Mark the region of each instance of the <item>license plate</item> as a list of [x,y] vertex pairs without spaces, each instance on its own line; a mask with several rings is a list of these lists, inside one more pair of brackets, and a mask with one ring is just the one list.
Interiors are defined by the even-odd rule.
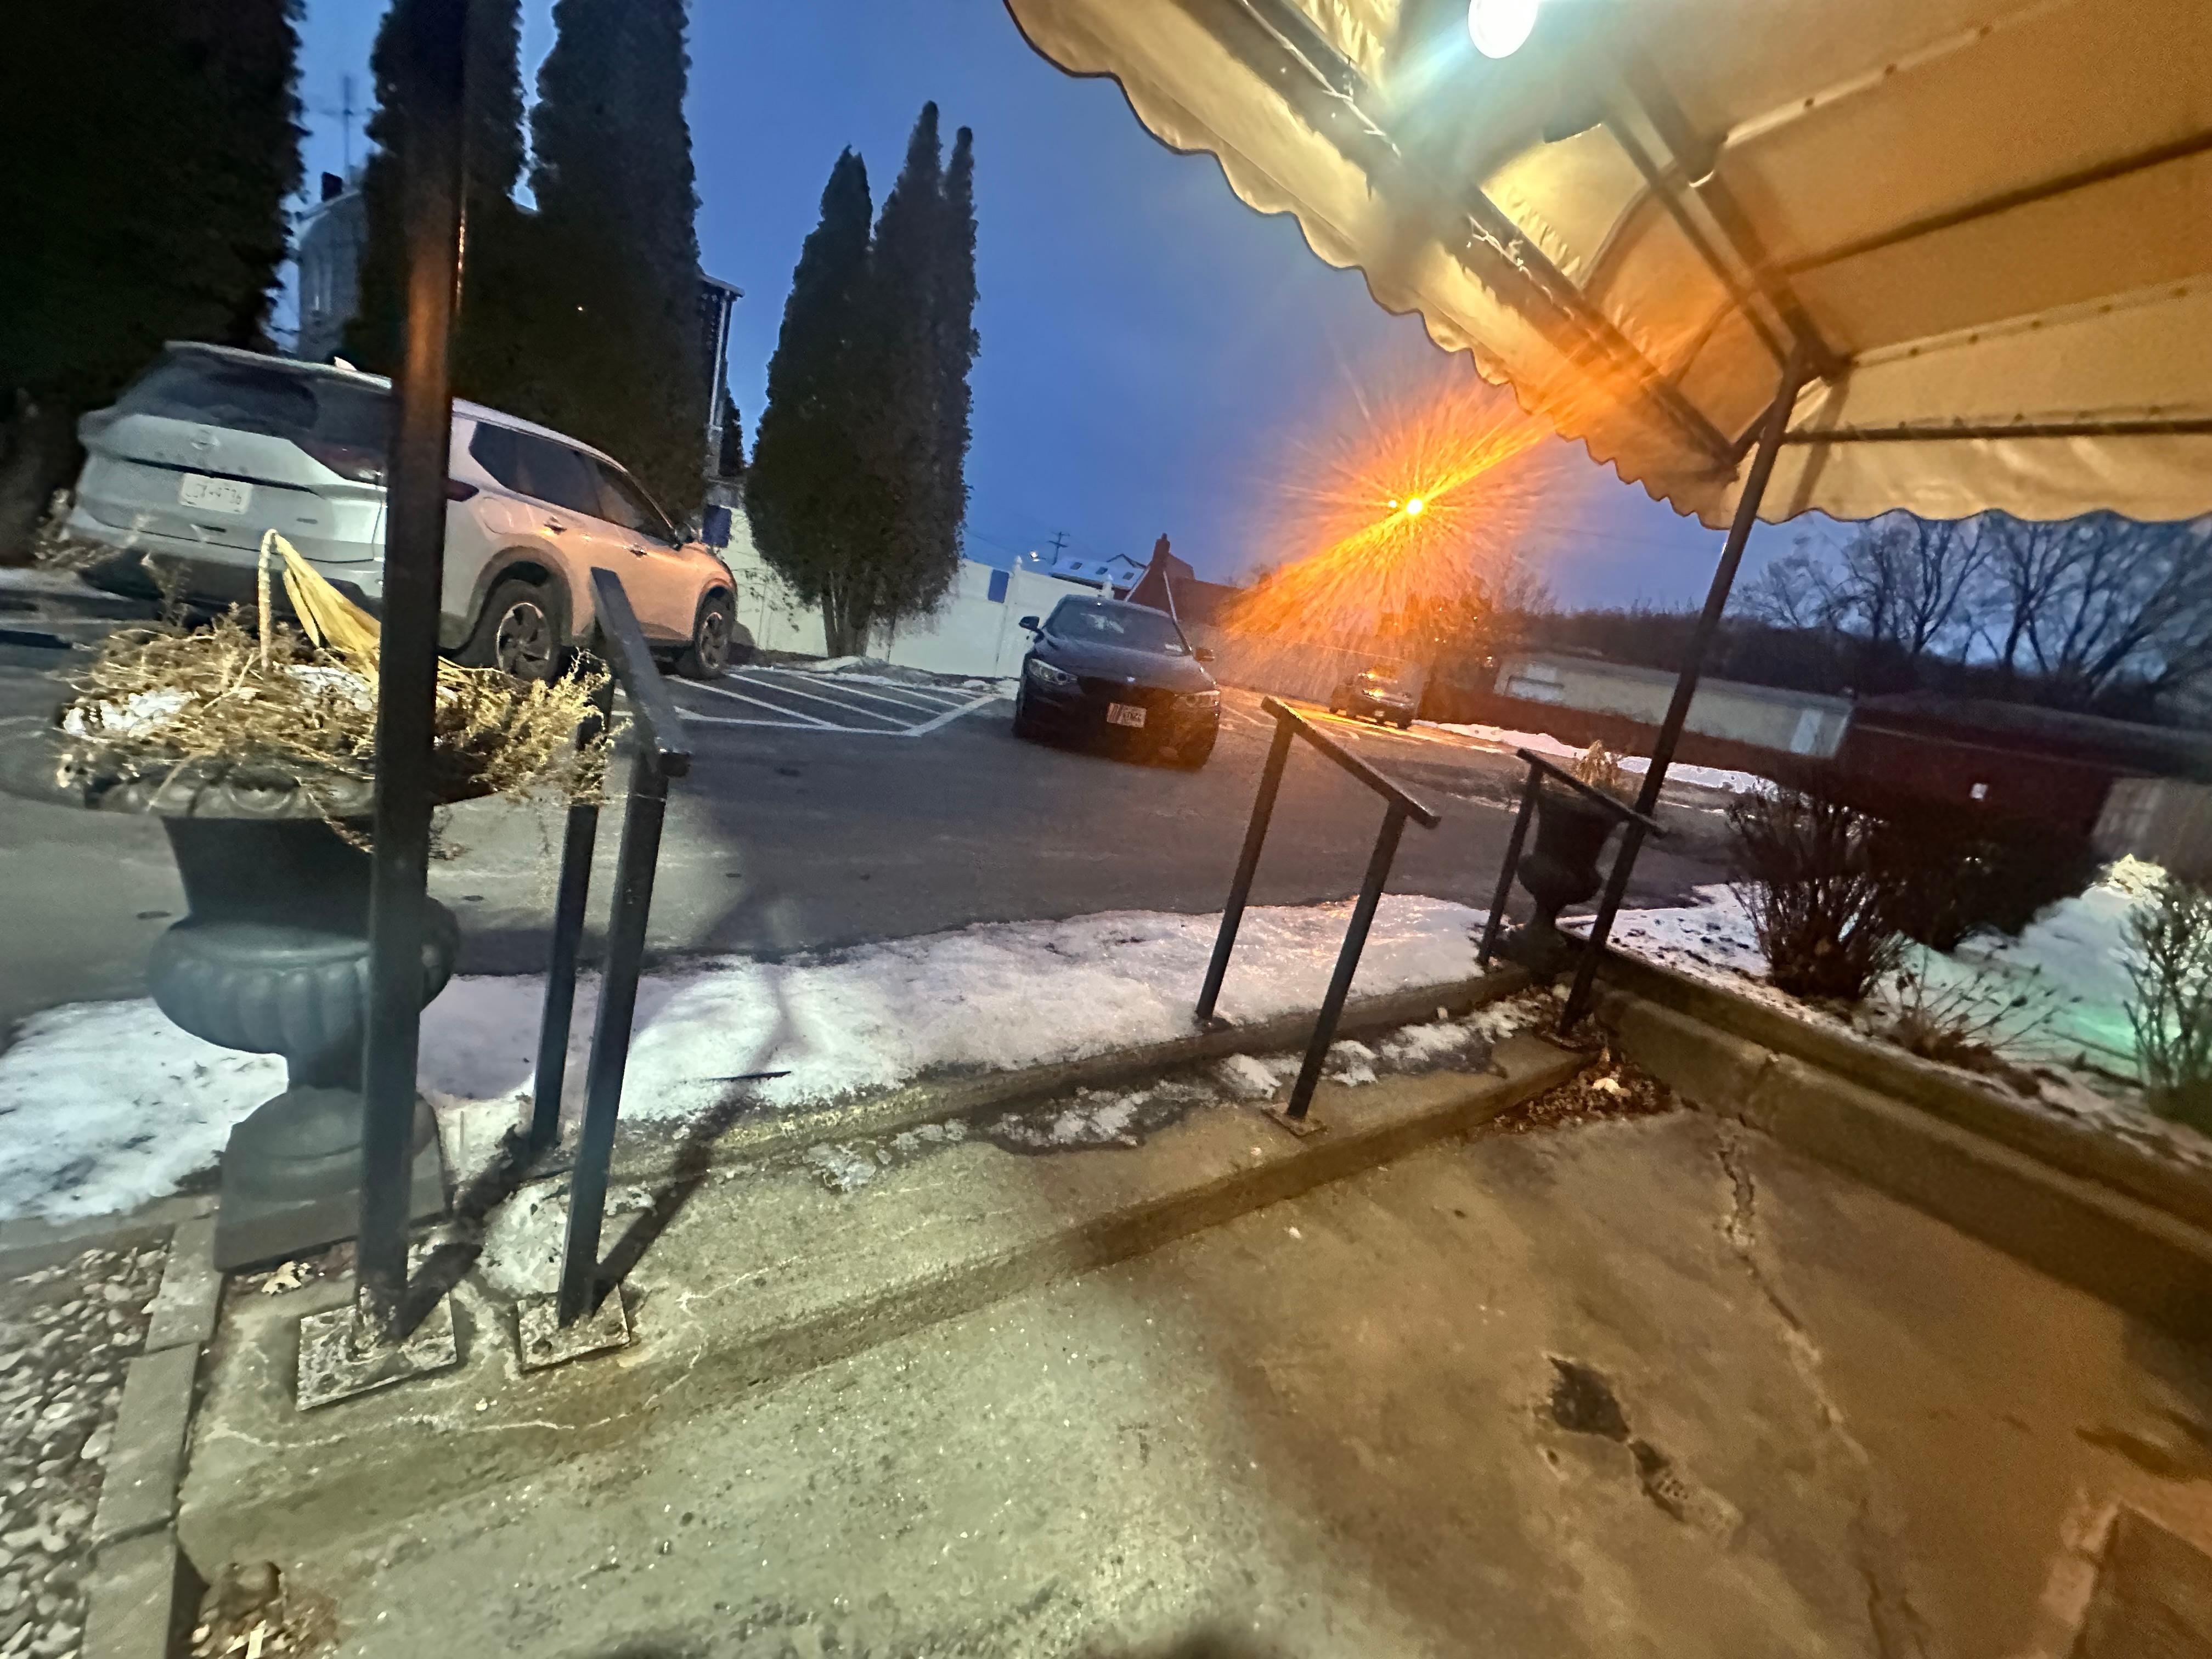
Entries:
[[1141,727],[1145,726],[1147,711],[1140,706],[1114,703],[1109,705],[1106,718],[1109,724],[1128,727]]
[[228,514],[244,514],[249,509],[252,486],[242,481],[211,477],[186,473],[180,481],[178,495],[181,505]]

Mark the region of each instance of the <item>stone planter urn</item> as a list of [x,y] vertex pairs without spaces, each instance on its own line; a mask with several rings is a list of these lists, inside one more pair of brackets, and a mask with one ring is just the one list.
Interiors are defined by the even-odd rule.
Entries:
[[1534,848],[1519,861],[1518,881],[1535,902],[1534,918],[1510,941],[1509,953],[1533,973],[1546,977],[1557,975],[1572,958],[1577,945],[1559,932],[1556,917],[1564,907],[1590,897],[1602,884],[1597,862],[1620,818],[1580,793],[1547,781],[1537,793]]
[[[156,941],[149,960],[149,988],[165,1015],[186,1031],[222,1047],[284,1057],[289,1086],[234,1127],[222,1158],[215,1258],[224,1271],[300,1255],[356,1235],[365,1106],[360,1090],[368,967],[369,854],[339,834],[331,819],[366,830],[372,787],[352,778],[316,782],[313,799],[290,778],[256,779],[237,769],[215,777],[189,767],[161,780],[73,787],[55,784],[52,765],[14,756],[3,780],[14,791],[100,810],[148,812],[161,817],[181,877],[190,911]],[[446,1203],[442,1161],[428,1106],[417,1099],[410,1216],[418,1220],[442,1213]],[[434,1000],[449,979],[458,949],[459,928],[450,911],[428,901],[422,1001]]]

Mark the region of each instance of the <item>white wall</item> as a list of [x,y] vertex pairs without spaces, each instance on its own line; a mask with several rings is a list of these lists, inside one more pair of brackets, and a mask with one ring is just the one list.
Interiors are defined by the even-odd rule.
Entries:
[[[1693,732],[1799,754],[1825,757],[1835,754],[1849,718],[1850,703],[1836,697],[1716,679],[1705,679],[1692,699],[1686,726]],[[1664,672],[1573,656],[1516,653],[1500,665],[1495,688],[1503,696],[1594,712],[1620,714],[1655,726],[1662,722],[1673,693],[1675,677]]]
[[762,560],[754,544],[746,514],[742,506],[734,506],[732,510],[731,543],[720,552],[735,578],[736,596],[735,611],[740,646],[748,641],[757,649],[817,656],[826,654],[825,630],[818,608],[804,604],[789,585]]
[[[872,641],[869,654],[892,663],[940,673],[982,678],[1006,678],[1017,674],[1030,639],[1018,625],[1021,617],[1046,615],[1064,596],[1097,597],[1098,589],[1030,570],[1004,570],[963,559],[951,591],[937,614],[901,624]],[[759,557],[742,507],[732,512],[732,540],[721,552],[736,580],[736,622],[757,649],[820,656],[827,653],[825,631],[818,608],[804,604],[787,583]],[[989,598],[993,575],[1006,576],[1005,597],[997,602]]]
[[[1044,617],[1065,596],[1097,598],[1099,590],[1028,569],[1006,570],[963,559],[951,591],[936,614],[902,623],[875,641],[869,653],[894,664],[941,673],[982,678],[1007,678],[1018,673],[1030,638],[1018,624],[1024,616]],[[994,576],[1006,578],[1003,599],[994,601],[989,597]]]

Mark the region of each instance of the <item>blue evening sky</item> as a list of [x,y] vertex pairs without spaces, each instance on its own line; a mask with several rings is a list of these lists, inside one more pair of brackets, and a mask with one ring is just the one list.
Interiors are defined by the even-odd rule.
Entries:
[[[1403,379],[1408,362],[1440,357],[1415,320],[1384,314],[1355,272],[1333,270],[1310,252],[1292,220],[1258,216],[1236,200],[1211,158],[1176,156],[1149,137],[1111,82],[1070,79],[1032,52],[996,0],[709,0],[692,6],[690,106],[703,267],[744,289],[730,349],[729,377],[750,439],[792,269],[836,154],[848,144],[866,157],[878,204],[896,173],[915,112],[934,98],[947,136],[962,124],[976,131],[981,356],[975,369],[969,555],[1000,564],[1065,531],[1072,550],[1143,557],[1163,530],[1203,575],[1229,580],[1271,558],[1266,532],[1297,446],[1336,426],[1359,389]],[[1701,599],[1721,538],[1552,440],[1555,456],[1523,550],[1568,605],[1687,604]],[[368,54],[383,7],[371,0],[308,0],[301,67],[309,177],[342,167],[341,76],[368,99]],[[525,86],[551,43],[551,0],[525,0]],[[1745,574],[1804,532],[1786,526],[1755,535]]]

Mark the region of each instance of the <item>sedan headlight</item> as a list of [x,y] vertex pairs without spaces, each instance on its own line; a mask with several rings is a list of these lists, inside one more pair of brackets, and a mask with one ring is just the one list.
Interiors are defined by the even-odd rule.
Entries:
[[1185,707],[1194,709],[1218,708],[1221,697],[1218,690],[1207,690],[1200,691],[1182,694],[1181,699]]
[[1033,657],[1030,660],[1027,672],[1030,679],[1040,685],[1057,690],[1073,690],[1079,684],[1078,677],[1040,659]]

